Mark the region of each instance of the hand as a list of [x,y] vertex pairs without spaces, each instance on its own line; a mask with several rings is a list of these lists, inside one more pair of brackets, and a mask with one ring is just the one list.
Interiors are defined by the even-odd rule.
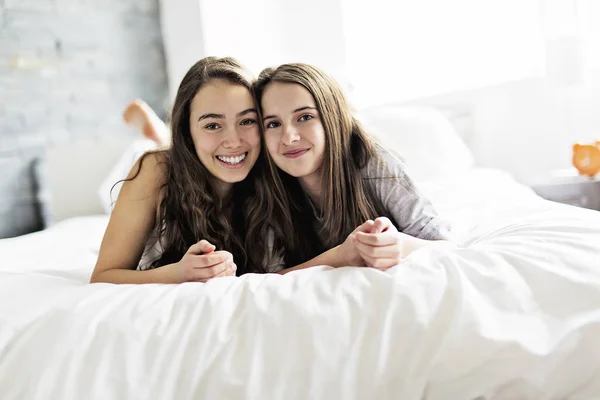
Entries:
[[357,243],[355,237],[359,233],[367,233],[372,231],[374,224],[374,220],[367,220],[367,221],[355,229],[346,239],[341,245],[337,246],[336,250],[338,254],[336,258],[341,261],[338,262],[339,266],[366,266],[362,256],[359,252],[356,246]]
[[399,232],[389,219],[385,217],[379,217],[373,223],[372,229],[368,232],[362,231],[355,234],[354,240],[357,251],[365,262],[367,266],[376,268],[381,270],[385,270],[399,263],[401,259],[406,256],[406,242],[415,239],[410,236]]
[[182,282],[194,281],[197,282],[205,282],[215,277],[230,276],[234,276],[237,268],[233,260],[232,254],[226,251],[215,251],[216,247],[204,239],[190,247],[186,253],[178,263],[174,264],[177,272],[181,278]]

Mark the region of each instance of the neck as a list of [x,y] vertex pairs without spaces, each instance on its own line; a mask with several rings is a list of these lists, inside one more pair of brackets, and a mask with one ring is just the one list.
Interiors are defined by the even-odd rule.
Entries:
[[228,199],[231,193],[233,185],[232,183],[224,182],[217,179],[214,180],[214,185],[215,187],[222,199]]
[[321,173],[319,168],[318,170],[309,175],[298,178],[300,184],[305,193],[307,194],[315,207],[319,210],[321,210]]

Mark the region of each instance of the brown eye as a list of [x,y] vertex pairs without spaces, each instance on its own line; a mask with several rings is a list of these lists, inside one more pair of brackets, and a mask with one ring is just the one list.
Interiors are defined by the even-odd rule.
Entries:
[[205,129],[210,130],[215,130],[219,128],[220,127],[219,125],[215,123],[210,123],[212,124],[207,124],[205,127]]
[[275,128],[280,126],[281,124],[279,122],[275,121],[270,121],[272,122],[267,123],[265,127],[267,129]]
[[298,120],[299,121],[307,121],[313,118],[313,116],[309,114],[304,114],[306,115],[302,115]]
[[246,126],[249,125],[255,124],[257,121],[255,119],[251,119],[249,118],[241,121],[240,125]]

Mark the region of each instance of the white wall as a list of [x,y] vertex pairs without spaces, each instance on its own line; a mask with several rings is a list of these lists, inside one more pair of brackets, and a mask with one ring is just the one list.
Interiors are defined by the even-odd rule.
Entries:
[[343,5],[347,56],[349,77],[355,88],[355,101],[366,107],[383,102],[412,99],[460,90],[472,89],[527,78],[544,76],[544,41],[540,8],[540,0],[418,0],[370,0],[367,6],[363,0],[343,0]]
[[338,0],[304,0],[300,3],[275,0],[256,0],[250,1],[228,0],[161,0],[161,20],[169,78],[169,90],[172,100],[184,74],[194,62],[205,56],[233,56],[243,63],[257,75],[264,68],[288,62],[304,62],[316,65],[339,77],[345,63],[345,54],[341,4]]
[[[315,64],[333,72],[338,71],[345,62],[341,7],[338,0],[304,0],[300,3],[296,2],[273,0],[237,1],[227,0],[223,1],[201,0],[200,5],[202,12],[207,55],[230,55],[238,58],[257,74],[265,67],[278,65],[282,63],[300,61]],[[224,16],[217,22],[213,21],[216,16]]]
[[171,102],[173,101],[180,82],[187,71],[195,62],[206,55],[204,35],[200,22],[201,20],[199,0],[160,0],[160,18],[168,77],[169,97]]
[[419,105],[430,105],[472,113],[472,136],[468,138],[477,162],[480,166],[500,168],[512,173],[520,180],[526,183],[532,183],[547,179],[553,170],[571,167],[571,145],[576,142],[589,142],[600,139],[600,88],[594,86],[566,88],[551,86],[545,79],[529,79],[466,92],[460,92],[407,102],[402,104]]
[[[340,79],[347,75],[343,65],[353,56],[346,47],[344,31],[361,32],[362,26],[344,26],[342,0],[307,0],[301,3],[272,0],[240,1],[230,0],[162,0],[162,22],[169,75],[170,91],[172,98],[183,75],[193,62],[207,55],[230,55],[238,58],[257,73],[263,68],[285,62],[301,61],[316,64]],[[473,136],[470,144],[480,165],[505,169],[522,181],[530,182],[542,179],[556,169],[570,167],[571,144],[576,141],[587,142],[600,137],[600,72],[588,71],[588,83],[595,83],[596,87],[582,87],[568,88],[549,84],[544,78],[529,78],[466,92],[458,92],[405,102],[404,104],[431,104],[473,113]],[[589,21],[585,27],[588,31],[598,30],[595,41],[587,43],[589,48],[600,48],[600,29]],[[586,0],[588,17],[594,3]],[[600,65],[600,57],[590,52],[591,58],[596,57],[596,66]],[[382,69],[375,72],[382,75],[390,72]],[[373,65],[377,65],[377,59],[373,58]],[[599,5],[595,14],[600,15]]]

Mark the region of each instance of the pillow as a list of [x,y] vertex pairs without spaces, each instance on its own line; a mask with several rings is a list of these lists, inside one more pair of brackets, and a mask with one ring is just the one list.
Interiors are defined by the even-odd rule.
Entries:
[[433,108],[419,107],[384,106],[364,111],[357,115],[367,130],[379,137],[384,144],[399,153],[409,169],[411,177],[418,181],[432,180],[468,170],[473,167],[475,163],[473,155],[448,119],[439,111]]
[[120,181],[126,178],[140,156],[147,151],[156,149],[157,145],[154,141],[147,139],[139,139],[130,143],[125,149],[118,160],[109,172],[104,178],[99,186],[97,193],[102,206],[105,213],[109,214],[112,210],[113,205],[117,198],[123,183]]
[[103,214],[104,209],[97,195],[98,187],[108,172],[117,161],[130,139],[126,141],[112,139],[108,141],[100,141],[92,140],[58,144],[47,148],[44,154],[35,165],[35,173],[37,182],[37,198],[40,205],[43,225],[47,227],[62,220],[72,217],[84,215]]

